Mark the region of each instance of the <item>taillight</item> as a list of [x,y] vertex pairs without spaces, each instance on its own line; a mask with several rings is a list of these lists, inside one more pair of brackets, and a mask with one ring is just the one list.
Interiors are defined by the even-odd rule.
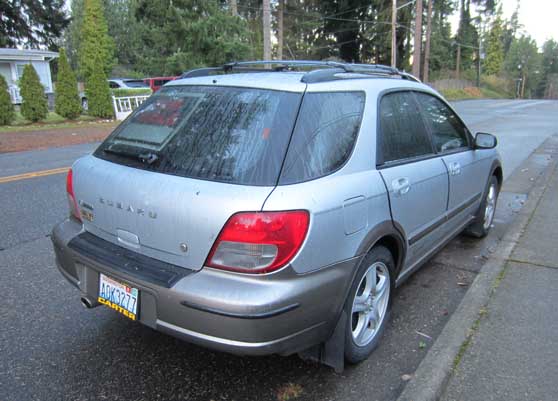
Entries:
[[69,206],[72,217],[73,216],[81,222],[81,218],[78,205],[74,194],[73,185],[73,176],[72,169],[69,169],[66,180],[66,188],[68,199]]
[[231,216],[225,225],[214,244],[206,262],[206,266],[232,271],[250,273],[267,273],[278,269],[286,265],[298,251],[306,236],[309,224],[309,215],[307,211],[285,211],[283,212],[242,212]]

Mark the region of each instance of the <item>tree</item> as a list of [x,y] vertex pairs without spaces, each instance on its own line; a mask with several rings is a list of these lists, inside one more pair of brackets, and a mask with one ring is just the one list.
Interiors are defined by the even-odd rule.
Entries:
[[[250,34],[247,21],[232,14],[216,0],[162,0],[156,3],[149,0],[139,0],[135,15],[142,28],[141,34],[142,48],[138,58],[142,60],[142,68],[146,74],[179,74],[188,69],[210,65],[221,65],[227,62],[249,58],[254,54],[250,40]],[[260,19],[259,26],[254,27],[254,31],[262,32]],[[261,39],[257,45],[261,47]]]
[[[92,74],[88,76],[85,82],[88,105],[88,114],[101,118],[113,118],[114,113],[110,91],[107,80],[107,78],[102,68],[97,68],[93,70]],[[101,66],[103,61],[98,60],[94,63]]]
[[459,79],[459,74],[462,69],[467,69],[471,67],[473,63],[473,50],[478,44],[478,35],[477,31],[473,25],[470,10],[471,0],[461,0],[459,25],[457,34],[455,39],[456,43],[456,75]]
[[23,73],[19,86],[22,99],[21,110],[23,117],[30,121],[35,122],[46,118],[48,112],[47,101],[44,92],[44,88],[34,68],[31,64],[26,64]]
[[58,63],[58,70],[56,86],[55,101],[55,112],[62,116],[69,119],[75,119],[81,114],[81,103],[78,90],[76,77],[69,64],[66,56],[65,49],[61,48]]
[[548,39],[542,46],[541,79],[537,89],[537,96],[544,98],[556,98],[558,91],[558,43],[552,39]]
[[263,0],[263,50],[264,53],[263,58],[266,60],[271,60],[271,21],[270,4],[270,0]]
[[491,75],[498,74],[502,67],[504,61],[503,24],[501,17],[501,7],[498,13],[492,24],[492,26],[488,34],[486,49],[486,58],[484,64],[484,69],[486,74]]
[[108,30],[104,14],[103,6],[100,0],[84,0],[83,17],[83,22],[81,27],[78,54],[78,58],[80,75],[86,79],[92,75],[95,69],[102,68],[105,75],[110,74],[114,60],[114,43],[108,34]]
[[528,97],[532,97],[534,94],[540,79],[541,62],[541,58],[535,41],[529,36],[524,35],[519,38],[514,40],[511,45],[505,61],[505,69],[511,77],[520,79],[519,97],[523,98]]
[[430,47],[430,57],[429,61],[430,71],[434,72],[438,72],[442,70],[451,70],[455,68],[454,59],[454,49],[452,46],[451,26],[448,19],[451,14],[455,11],[453,1],[449,0],[436,0],[433,4],[432,31]]
[[429,81],[429,71],[430,65],[429,67],[430,53],[430,47],[432,32],[432,14],[433,0],[428,0],[427,22],[426,35],[424,55],[423,78],[424,83]]
[[283,43],[284,29],[283,25],[284,13],[284,4],[285,0],[278,0],[277,13],[277,28],[276,32],[277,36],[277,59],[282,60],[283,58]]
[[6,81],[2,75],[0,75],[0,125],[9,125],[13,120],[15,116],[14,107],[12,103],[10,95],[8,91],[8,87]]
[[56,49],[56,41],[60,36],[62,32],[68,24],[69,20],[65,12],[65,0],[2,0],[0,6],[0,47],[13,47],[20,46],[33,47],[44,46],[48,48]]

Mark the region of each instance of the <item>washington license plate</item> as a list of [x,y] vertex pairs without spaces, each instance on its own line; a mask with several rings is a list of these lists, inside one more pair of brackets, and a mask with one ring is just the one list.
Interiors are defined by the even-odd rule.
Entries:
[[138,309],[139,293],[138,289],[119,282],[100,273],[98,302],[113,309],[127,317],[133,320],[137,320],[138,316],[137,311]]

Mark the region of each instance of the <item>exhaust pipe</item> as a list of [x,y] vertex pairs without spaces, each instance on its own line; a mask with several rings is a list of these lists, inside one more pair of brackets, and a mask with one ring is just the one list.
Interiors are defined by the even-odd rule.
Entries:
[[85,308],[90,309],[99,306],[99,303],[94,299],[88,296],[82,296],[80,299],[80,300],[82,304]]

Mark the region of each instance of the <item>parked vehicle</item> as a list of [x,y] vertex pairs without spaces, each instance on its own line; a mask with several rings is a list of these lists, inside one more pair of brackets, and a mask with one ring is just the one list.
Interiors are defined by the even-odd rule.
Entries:
[[112,78],[108,80],[110,89],[142,89],[149,88],[149,85],[145,83],[142,79],[128,79]]
[[[120,89],[124,89],[130,91],[143,91],[149,89],[149,85],[148,85],[141,79],[112,78],[108,80],[110,90]],[[81,100],[82,109],[86,111],[88,110],[88,101],[87,96],[85,91],[81,91],[79,95]]]
[[455,236],[464,231],[479,238],[490,231],[503,175],[494,135],[479,132],[474,138],[461,119],[436,91],[407,74],[389,67],[325,62],[280,61],[261,72],[245,72],[246,66],[256,67],[270,62],[234,63],[221,68],[201,70],[171,82],[147,100],[103,142],[95,152],[76,161],[66,178],[71,217],[55,227],[52,236],[58,267],[66,279],[80,290],[82,303],[89,308],[103,304],[150,327],[200,345],[227,352],[252,355],[299,353],[342,370],[344,360],[354,364],[367,358],[378,343],[385,328],[396,287]]
[[158,91],[162,86],[169,82],[178,78],[178,77],[174,76],[170,76],[168,77],[162,77],[146,78],[142,81],[147,84],[152,90],[154,92]]

